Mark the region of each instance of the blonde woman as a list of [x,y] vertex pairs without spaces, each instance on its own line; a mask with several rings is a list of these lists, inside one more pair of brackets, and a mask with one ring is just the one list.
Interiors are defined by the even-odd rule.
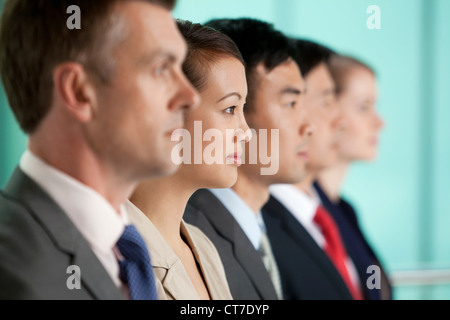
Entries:
[[[373,69],[366,64],[352,57],[336,54],[331,57],[329,63],[329,70],[336,84],[337,104],[340,110],[343,123],[338,140],[338,157],[335,163],[321,172],[315,186],[323,204],[334,218],[338,226],[347,250],[356,267],[365,299],[373,300],[392,299],[392,289],[385,271],[381,263],[359,225],[356,212],[351,204],[341,196],[341,187],[349,166],[356,161],[369,161],[376,158],[378,143],[378,136],[383,125],[383,121],[378,114],[376,109],[377,93],[376,77]],[[373,274],[369,271],[375,267],[379,268],[381,276],[381,284],[371,288],[366,285],[368,278]]]

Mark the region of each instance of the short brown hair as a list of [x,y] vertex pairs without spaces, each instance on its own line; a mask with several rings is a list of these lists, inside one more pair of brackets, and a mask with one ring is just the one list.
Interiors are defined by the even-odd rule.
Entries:
[[206,74],[206,69],[216,62],[219,57],[233,57],[240,61],[245,66],[241,53],[235,43],[227,35],[212,28],[186,20],[177,19],[177,25],[187,44],[188,48],[188,52],[185,60],[183,64],[183,70],[186,76],[197,90],[201,91],[207,81]]
[[[90,72],[105,82],[108,76],[105,64],[109,57],[103,57],[99,54],[108,42],[108,32],[114,25],[112,14],[114,8],[117,3],[131,0],[7,0],[4,6],[0,24],[0,73],[10,106],[13,111],[18,122],[24,132],[33,133],[50,108],[53,86],[52,73],[55,66],[66,61],[75,61],[80,63]],[[81,29],[69,30],[66,24],[69,17],[67,10],[70,5],[77,5],[81,11]],[[174,7],[176,0],[144,0],[170,10]]]

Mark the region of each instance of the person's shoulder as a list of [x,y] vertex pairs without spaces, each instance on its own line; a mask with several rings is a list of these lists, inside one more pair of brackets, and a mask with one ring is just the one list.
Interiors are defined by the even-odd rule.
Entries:
[[1,212],[0,218],[4,218],[6,214],[10,214],[18,211],[22,211],[26,209],[24,205],[12,196],[8,194],[3,190],[0,190],[0,214]]
[[195,226],[191,225],[188,223],[184,222],[187,231],[188,231],[191,238],[194,243],[199,255],[200,260],[199,262],[204,268],[205,275],[209,280],[211,287],[210,286],[211,293],[215,298],[213,299],[224,300],[231,300],[232,298],[226,278],[225,272],[220,255],[212,241],[208,237],[208,236]]
[[218,257],[219,257],[219,254],[215,246],[208,236],[199,228],[193,225],[186,222],[184,222],[189,233],[192,239],[199,250],[209,255],[214,255]]
[[24,204],[1,191],[0,192],[0,245],[5,245],[8,241],[27,240],[32,243],[31,239],[36,230],[39,226],[38,222],[34,218],[31,212],[31,209]]
[[[54,240],[32,213],[32,209],[1,192],[0,194],[0,287],[9,289],[0,294],[0,298],[11,299],[40,299],[46,297],[47,292],[45,288],[51,287],[55,284],[53,279],[57,279],[58,284],[61,284],[61,291],[65,288],[66,269],[70,262],[68,256],[63,254],[58,250]],[[55,275],[55,268],[61,268],[61,272]]]
[[201,229],[185,221],[185,225],[191,237],[196,243],[196,244],[201,245],[205,244],[214,246],[213,245],[209,238],[206,235]]

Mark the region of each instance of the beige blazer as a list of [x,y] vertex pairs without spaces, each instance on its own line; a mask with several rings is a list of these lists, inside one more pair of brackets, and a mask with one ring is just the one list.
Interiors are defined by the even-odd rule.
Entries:
[[[181,261],[151,221],[146,217],[142,211],[128,200],[125,205],[131,222],[133,223],[141,234],[145,241],[149,250],[153,267],[158,295],[159,300],[199,300],[199,297],[192,283],[189,278]],[[193,253],[196,260],[204,277],[206,286],[212,300],[232,300],[232,298],[226,278],[224,269],[219,255],[216,249],[212,243],[200,229],[182,221],[181,226],[181,233],[186,240]]]

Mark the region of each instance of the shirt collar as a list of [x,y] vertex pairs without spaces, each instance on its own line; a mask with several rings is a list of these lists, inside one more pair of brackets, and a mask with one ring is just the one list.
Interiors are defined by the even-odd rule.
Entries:
[[36,156],[31,151],[26,150],[21,159],[20,164],[20,168],[42,188],[60,206],[91,246],[103,252],[110,252],[115,246],[123,231],[125,226],[128,222],[127,214],[123,204],[120,209],[120,215],[116,212],[110,203],[97,192],[93,189],[61,171],[51,166]]
[[264,225],[260,212],[256,213],[252,211],[249,207],[238,195],[233,189],[229,188],[223,189],[209,189],[222,203],[226,208],[230,212],[251,242],[256,250],[258,250],[260,245],[261,235],[261,231]]
[[324,247],[325,241],[320,229],[313,221],[317,208],[320,203],[320,200],[315,190],[311,190],[312,197],[310,196],[293,185],[285,184],[270,185],[270,193],[279,201],[283,204],[286,208],[303,226],[320,247]]
[[269,189],[271,194],[278,200],[303,224],[309,225],[313,223],[314,216],[318,206],[320,202],[315,192],[313,192],[313,197],[309,196],[305,193],[293,185],[289,184],[274,184],[276,185],[271,185]]

